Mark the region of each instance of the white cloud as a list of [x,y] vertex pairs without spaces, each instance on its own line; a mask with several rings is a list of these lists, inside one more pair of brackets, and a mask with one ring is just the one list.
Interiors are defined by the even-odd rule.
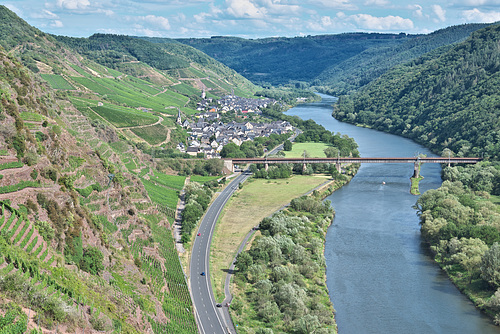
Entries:
[[259,7],[251,0],[226,0],[227,8],[227,13],[231,16],[236,18],[253,19],[262,19],[265,17],[267,10],[263,7]]
[[473,8],[475,9],[462,11],[462,16],[465,20],[469,22],[490,23],[498,21],[500,21],[500,12],[490,11],[492,12],[481,12],[478,8]]
[[332,9],[351,10],[355,10],[359,8],[348,0],[313,0],[309,2],[311,3],[311,4]]
[[408,30],[413,28],[413,21],[397,16],[376,17],[368,14],[357,14],[349,16],[349,20],[354,22],[358,28],[369,30],[382,31],[391,31]]
[[500,0],[460,0],[462,1],[457,1],[458,3],[456,4],[459,4],[472,7],[487,6],[496,6],[500,5]]
[[441,6],[437,5],[432,5],[431,7],[434,13],[438,18],[438,20],[442,22],[446,21],[446,12]]
[[423,10],[422,6],[421,6],[417,4],[413,4],[415,5],[409,5],[408,8],[413,11],[413,15],[419,18],[421,18],[425,15],[423,15]]
[[41,19],[58,19],[59,17],[58,15],[48,10],[44,9],[40,12],[30,14],[32,18]]
[[387,0],[368,0],[363,4],[366,6],[381,6],[381,7],[389,5],[391,3]]
[[64,27],[63,23],[59,20],[55,20],[51,22],[50,26],[54,28],[60,28]]
[[57,0],[56,5],[57,3],[57,6],[64,9],[73,10],[83,10],[90,6],[90,4],[89,0]]
[[147,16],[138,17],[138,19],[139,19],[155,27],[155,28],[159,28],[165,30],[170,30],[170,24],[168,19],[164,17],[160,16],[151,15],[147,15]]

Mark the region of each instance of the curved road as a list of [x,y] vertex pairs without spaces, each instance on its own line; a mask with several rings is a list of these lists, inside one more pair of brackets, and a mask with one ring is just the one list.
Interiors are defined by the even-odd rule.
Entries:
[[[215,225],[224,206],[233,193],[238,187],[239,183],[244,182],[251,174],[248,170],[238,176],[223,190],[209,207],[201,223],[198,231],[201,235],[196,237],[193,243],[190,266],[190,286],[195,312],[195,316],[198,324],[199,332],[203,334],[208,333],[218,334],[234,332],[231,320],[228,312],[225,306],[218,308],[213,295],[210,278],[209,258],[210,254],[210,246]],[[204,272],[204,277],[200,274]]]

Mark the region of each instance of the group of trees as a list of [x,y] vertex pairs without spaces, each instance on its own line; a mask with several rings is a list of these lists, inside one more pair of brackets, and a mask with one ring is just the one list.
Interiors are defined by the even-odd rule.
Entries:
[[226,144],[221,151],[220,154],[222,158],[250,158],[259,157],[263,155],[266,150],[270,150],[282,143],[290,137],[290,134],[287,133],[278,135],[274,133],[267,137],[257,137],[252,140],[245,141],[239,146],[233,142]]
[[217,187],[219,183],[208,183],[204,185],[196,182],[190,182],[185,188],[185,207],[182,213],[181,226],[182,235],[181,240],[184,244],[190,241],[192,232],[195,227],[210,203],[213,193],[213,187]]
[[[422,237],[429,245],[435,256],[435,260],[442,266],[461,288],[471,295],[478,305],[487,309],[497,315],[495,321],[500,322],[500,290],[493,294],[500,286],[500,215],[495,204],[489,200],[491,191],[495,188],[493,184],[497,183],[500,171],[491,166],[472,166],[467,168],[461,167],[448,167],[443,170],[443,176],[445,180],[440,188],[425,192],[417,201],[415,206],[420,217]],[[479,299],[478,296],[491,295],[489,299]]]
[[238,284],[245,284],[248,300],[243,305],[237,296],[235,311],[241,316],[245,314],[257,314],[251,321],[245,321],[243,325],[259,328],[268,328],[269,333],[275,332],[296,333],[334,333],[333,308],[329,300],[324,281],[325,271],[323,249],[323,236],[331,221],[333,213],[329,203],[310,197],[302,197],[293,201],[289,211],[278,213],[269,218],[265,218],[260,224],[262,236],[255,239],[250,250],[240,253],[236,262]]
[[465,41],[450,48],[438,49],[404,65],[397,66],[374,82],[355,94],[340,98],[334,109],[333,115],[336,119],[353,123],[366,124],[377,129],[408,137],[436,151],[449,148],[460,156],[483,155],[498,159],[500,150],[500,126],[497,121],[500,101],[498,72],[500,68],[500,54],[497,49],[500,32],[499,25],[493,25],[475,32]]

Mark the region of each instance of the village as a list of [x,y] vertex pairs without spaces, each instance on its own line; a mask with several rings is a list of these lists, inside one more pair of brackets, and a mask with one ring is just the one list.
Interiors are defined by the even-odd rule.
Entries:
[[274,133],[279,135],[293,130],[292,125],[286,121],[275,121],[268,123],[230,121],[225,123],[221,122],[221,115],[232,111],[238,117],[245,120],[249,114],[262,114],[261,108],[265,108],[269,105],[277,102],[272,99],[253,99],[240,97],[233,95],[228,95],[216,101],[209,99],[204,99],[198,103],[197,110],[201,112],[194,115],[194,120],[190,122],[187,118],[183,121],[179,111],[177,118],[177,123],[187,130],[189,135],[187,148],[182,142],[177,145],[177,149],[182,152],[190,155],[197,156],[202,154],[207,158],[220,158],[220,152],[225,145],[232,142],[239,146],[245,141],[252,140],[257,137],[267,137]]

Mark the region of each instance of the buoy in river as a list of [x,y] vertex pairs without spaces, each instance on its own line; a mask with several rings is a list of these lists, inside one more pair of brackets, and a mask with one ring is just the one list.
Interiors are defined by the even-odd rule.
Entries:
[[384,180],[382,183],[384,186],[386,184]]

